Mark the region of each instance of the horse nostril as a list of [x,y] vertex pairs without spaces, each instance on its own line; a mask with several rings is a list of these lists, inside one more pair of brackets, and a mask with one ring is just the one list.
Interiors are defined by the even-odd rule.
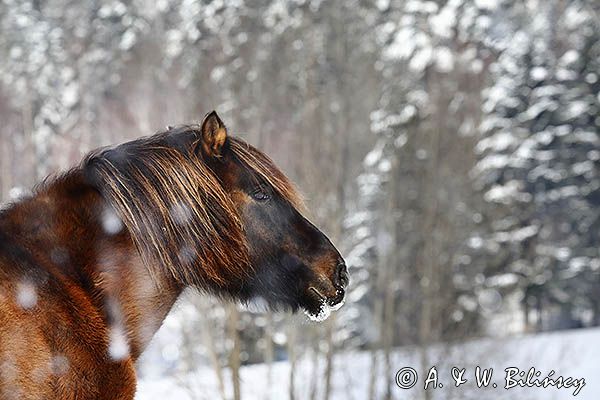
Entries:
[[346,264],[343,262],[341,262],[337,264],[334,277],[334,282],[335,286],[337,286],[341,288],[346,288],[349,282],[349,278],[348,276]]

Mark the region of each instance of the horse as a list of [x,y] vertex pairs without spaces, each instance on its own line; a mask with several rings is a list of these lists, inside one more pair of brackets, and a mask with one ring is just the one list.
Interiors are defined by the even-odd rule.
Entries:
[[134,399],[136,380],[134,365],[186,286],[233,301],[248,302],[259,299],[275,310],[303,311],[318,321],[342,305],[349,278],[344,260],[332,242],[304,216],[301,199],[288,179],[265,154],[230,133],[214,110],[199,124],[184,125],[112,147],[93,151],[71,170],[42,182],[29,196],[7,206],[0,213],[0,399]]

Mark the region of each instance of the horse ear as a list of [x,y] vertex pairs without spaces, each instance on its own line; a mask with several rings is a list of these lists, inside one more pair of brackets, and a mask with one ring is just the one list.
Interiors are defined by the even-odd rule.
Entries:
[[208,157],[221,158],[223,147],[226,141],[227,135],[226,127],[215,111],[212,111],[205,116],[201,126],[202,142],[201,146],[203,154]]

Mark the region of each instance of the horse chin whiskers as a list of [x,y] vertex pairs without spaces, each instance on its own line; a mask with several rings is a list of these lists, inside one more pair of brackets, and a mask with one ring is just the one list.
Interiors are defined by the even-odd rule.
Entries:
[[319,307],[319,311],[316,313],[305,308],[304,312],[311,321],[318,322],[322,322],[326,320],[331,314],[332,308],[328,304],[326,299],[321,299],[321,303]]
[[[304,312],[310,320],[317,322],[321,322],[326,320],[330,316],[332,311],[336,311],[342,307],[344,303],[344,296],[339,301],[336,297],[331,299],[322,294],[318,289],[313,286],[309,286],[309,290],[316,295],[320,303],[318,313],[305,308]],[[336,290],[336,295],[338,292]]]
[[309,289],[311,291],[322,301],[326,303],[335,310],[339,309],[344,302],[345,296],[345,291],[342,289],[336,288],[335,292],[335,296],[329,297],[325,295],[314,286],[310,286]]
[[314,286],[310,286],[309,289],[310,290],[318,296],[322,301],[327,302],[327,297],[322,294]]

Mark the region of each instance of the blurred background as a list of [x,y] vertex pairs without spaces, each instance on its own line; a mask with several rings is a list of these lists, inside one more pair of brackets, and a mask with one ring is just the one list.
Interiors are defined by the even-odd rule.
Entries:
[[[139,364],[139,399],[352,399],[437,398],[516,398],[512,392],[404,391],[394,385],[395,371],[408,364],[421,371],[443,360],[461,360],[465,363],[519,363],[593,377],[600,353],[600,275],[600,3],[596,0],[290,0],[131,0],[127,1],[1,0],[0,9],[0,200],[16,199],[49,174],[76,164],[90,149],[150,134],[170,126],[198,120],[215,108],[233,133],[261,148],[277,162],[305,194],[310,218],[332,238],[350,265],[351,283],[346,305],[324,324],[308,323],[303,315],[274,314],[185,292]],[[554,392],[526,398],[569,398],[570,392]],[[597,398],[600,388],[585,388],[578,397]],[[522,358],[504,359],[509,352]]]

